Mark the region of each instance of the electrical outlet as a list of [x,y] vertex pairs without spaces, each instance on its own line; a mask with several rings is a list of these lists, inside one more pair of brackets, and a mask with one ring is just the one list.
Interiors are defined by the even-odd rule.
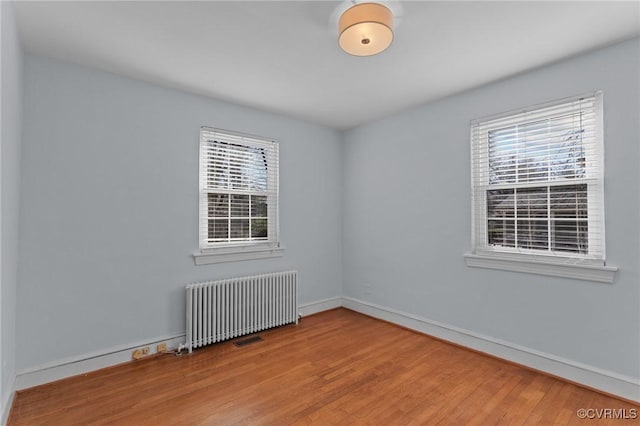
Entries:
[[141,358],[144,356],[143,351],[142,349],[135,349],[132,354],[132,358],[136,360]]
[[161,343],[157,345],[157,352],[160,353],[167,351],[167,344],[165,343]]
[[142,349],[142,353],[144,356],[149,355],[150,351],[150,348],[148,347],[143,347]]

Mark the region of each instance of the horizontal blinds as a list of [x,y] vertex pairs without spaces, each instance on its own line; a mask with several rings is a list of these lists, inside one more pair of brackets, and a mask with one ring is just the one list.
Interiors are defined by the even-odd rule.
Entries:
[[202,127],[201,131],[200,152],[200,239],[203,248],[233,243],[260,242],[278,242],[278,184],[279,156],[277,143],[265,139]]
[[471,130],[474,227],[474,244],[477,249],[496,249],[519,251],[543,251],[548,255],[575,256],[604,259],[603,174],[602,114],[601,93],[595,93],[529,109],[473,121]]

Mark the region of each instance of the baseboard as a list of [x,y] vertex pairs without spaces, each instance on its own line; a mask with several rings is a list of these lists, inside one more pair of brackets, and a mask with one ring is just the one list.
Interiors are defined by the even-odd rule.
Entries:
[[342,306],[342,298],[338,296],[334,297],[312,302],[299,305],[298,310],[303,317],[324,311],[337,308]]
[[[640,380],[630,377],[549,354],[446,324],[350,297],[334,297],[299,305],[299,312],[303,317],[342,306],[372,317],[377,318],[500,358],[538,370],[573,382],[633,401],[640,402]],[[184,334],[178,334],[120,346],[111,349],[56,361],[18,372],[10,387],[11,391],[5,395],[2,404],[2,424],[6,424],[15,391],[24,389],[126,362],[131,360],[131,353],[133,349],[144,346],[150,346],[153,354],[156,343],[167,342],[170,349],[184,342]]]
[[165,342],[170,349],[177,348],[180,343],[184,343],[185,335],[181,333],[123,345],[109,349],[55,361],[28,369],[19,371],[16,376],[14,390],[21,390],[81,374],[123,363],[131,360],[132,351],[140,347],[149,346],[152,354],[156,352],[156,344]]
[[0,418],[0,425],[5,425],[8,423],[8,419],[15,394],[15,385],[16,379],[14,375],[8,385],[9,390],[4,396],[3,394],[2,406],[0,407],[2,410]]
[[640,380],[564,358],[542,352],[505,341],[403,312],[390,308],[348,297],[342,297],[342,306],[349,309],[445,340],[463,346],[522,365],[613,395],[636,402],[640,402]]
[[[133,350],[140,347],[149,346],[153,355],[157,343],[166,342],[169,348],[177,348],[179,344],[184,343],[185,335],[182,333],[119,346],[104,350],[64,359],[58,360],[31,368],[19,371],[16,376],[12,389],[12,396],[15,390],[21,390],[51,382],[123,363],[131,360],[131,354]],[[299,312],[303,317],[323,311],[336,308],[342,305],[342,297],[334,297],[299,305]],[[11,406],[9,401],[7,408]]]

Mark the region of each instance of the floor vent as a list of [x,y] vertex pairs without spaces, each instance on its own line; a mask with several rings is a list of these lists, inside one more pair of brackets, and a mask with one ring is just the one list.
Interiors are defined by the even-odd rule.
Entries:
[[259,336],[253,336],[248,338],[236,341],[234,343],[235,346],[240,347],[246,346],[255,343],[259,342],[264,340]]

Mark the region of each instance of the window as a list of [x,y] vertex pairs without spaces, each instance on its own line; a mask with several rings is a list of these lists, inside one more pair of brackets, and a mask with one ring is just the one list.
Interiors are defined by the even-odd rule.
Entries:
[[563,100],[525,110],[473,121],[471,126],[473,243],[474,255],[487,256],[499,256],[503,259],[530,260],[604,266],[605,253],[604,236],[603,171],[604,163],[602,117],[602,93],[597,93]]
[[206,127],[202,127],[200,137],[200,248],[202,253],[211,253],[219,249],[224,253],[250,252],[258,250],[271,250],[278,247],[278,143],[265,139]]

